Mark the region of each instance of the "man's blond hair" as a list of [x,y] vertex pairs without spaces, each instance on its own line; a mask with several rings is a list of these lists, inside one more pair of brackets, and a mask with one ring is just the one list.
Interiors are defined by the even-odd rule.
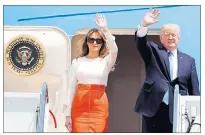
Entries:
[[163,33],[164,35],[164,30],[167,29],[176,29],[178,31],[178,35],[180,35],[180,29],[179,25],[175,24],[164,24],[161,29],[160,32],[160,37]]

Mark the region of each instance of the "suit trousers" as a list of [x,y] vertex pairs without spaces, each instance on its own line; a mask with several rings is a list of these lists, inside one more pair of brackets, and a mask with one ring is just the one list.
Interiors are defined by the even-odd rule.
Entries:
[[156,114],[152,117],[147,117],[142,115],[142,132],[145,133],[172,133],[173,124],[170,123],[169,116],[169,106],[167,105],[163,102],[160,105],[160,106]]

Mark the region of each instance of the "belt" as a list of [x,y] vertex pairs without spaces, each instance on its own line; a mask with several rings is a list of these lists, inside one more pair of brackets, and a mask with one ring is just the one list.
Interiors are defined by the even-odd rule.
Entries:
[[95,84],[80,84],[80,82],[77,86],[77,89],[80,90],[105,90],[105,85]]

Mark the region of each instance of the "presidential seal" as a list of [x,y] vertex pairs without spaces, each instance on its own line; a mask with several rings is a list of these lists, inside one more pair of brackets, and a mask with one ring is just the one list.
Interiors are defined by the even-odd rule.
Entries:
[[20,36],[16,37],[9,42],[5,51],[5,61],[11,71],[12,70],[15,74],[24,76],[27,75],[31,75],[37,72],[43,66],[44,60],[45,55],[44,50],[42,45],[38,40],[31,36],[25,35]]

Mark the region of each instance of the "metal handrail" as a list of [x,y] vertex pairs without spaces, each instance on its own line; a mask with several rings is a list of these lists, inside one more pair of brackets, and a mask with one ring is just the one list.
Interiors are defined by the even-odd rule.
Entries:
[[179,113],[179,95],[180,97],[179,90],[179,85],[177,84],[175,85],[174,94],[174,98],[173,113],[173,132],[177,132],[178,130],[178,126],[177,128],[178,124],[176,124],[180,121],[179,120],[177,116]]
[[37,106],[38,111],[37,113],[36,132],[44,132],[44,124],[45,110],[45,106],[48,101],[48,96],[47,85],[45,82],[42,86],[42,90],[40,96],[40,104],[38,108]]

